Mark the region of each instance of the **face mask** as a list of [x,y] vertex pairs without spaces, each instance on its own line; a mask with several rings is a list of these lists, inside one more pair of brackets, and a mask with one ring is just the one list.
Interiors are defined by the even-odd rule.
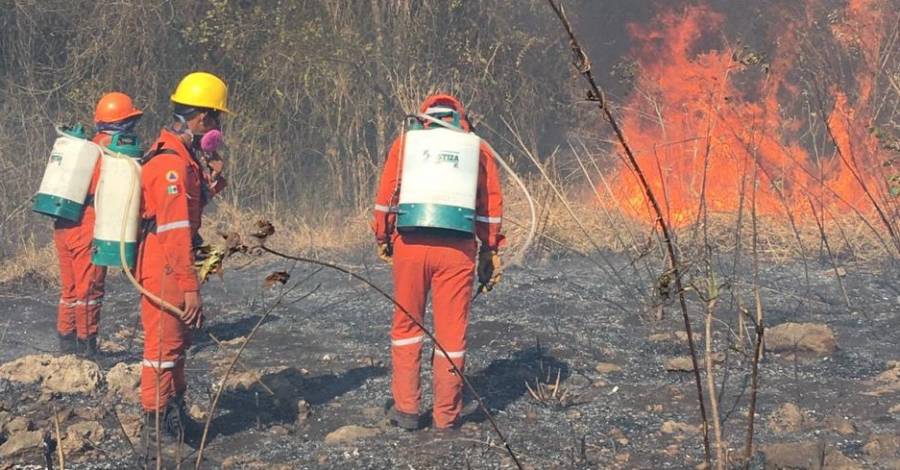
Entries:
[[221,147],[224,142],[223,133],[218,129],[214,129],[207,132],[200,138],[199,147],[205,152],[209,153],[217,151]]

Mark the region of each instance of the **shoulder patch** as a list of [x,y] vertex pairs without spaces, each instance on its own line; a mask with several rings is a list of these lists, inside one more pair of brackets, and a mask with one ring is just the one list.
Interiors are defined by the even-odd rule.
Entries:
[[178,194],[178,189],[177,185],[173,184],[167,186],[167,193],[171,195],[175,195]]
[[166,180],[173,183],[177,181],[178,181],[178,173],[174,170],[169,170],[166,174]]

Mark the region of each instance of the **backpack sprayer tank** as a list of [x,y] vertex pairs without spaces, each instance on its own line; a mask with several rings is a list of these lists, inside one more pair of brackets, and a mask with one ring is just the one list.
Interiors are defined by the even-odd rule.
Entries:
[[397,228],[429,227],[474,233],[475,206],[479,167],[480,138],[473,133],[464,133],[442,128],[412,129],[406,132],[402,160],[402,178],[399,198]]
[[128,267],[134,267],[137,253],[137,238],[140,221],[140,166],[139,162],[142,152],[137,136],[114,134],[111,142],[105,149],[102,157],[100,177],[95,195],[96,221],[94,231],[92,263],[101,266],[121,267],[123,263],[120,254],[120,239],[125,243],[125,260]]
[[33,200],[32,211],[39,213],[76,222],[82,218],[85,200],[100,152],[96,145],[85,139],[84,128],[80,124],[70,128],[57,128],[58,137],[55,142],[38,191]]

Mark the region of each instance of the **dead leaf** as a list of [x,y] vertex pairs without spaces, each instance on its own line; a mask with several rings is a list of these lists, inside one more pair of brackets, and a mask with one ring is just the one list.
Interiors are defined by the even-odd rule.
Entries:
[[275,233],[275,229],[273,225],[268,221],[264,219],[261,219],[256,222],[255,226],[255,230],[250,235],[260,240],[264,240],[270,236]]
[[271,288],[277,284],[284,285],[290,279],[290,275],[286,272],[282,271],[278,271],[270,274],[264,279],[263,286],[266,288]]

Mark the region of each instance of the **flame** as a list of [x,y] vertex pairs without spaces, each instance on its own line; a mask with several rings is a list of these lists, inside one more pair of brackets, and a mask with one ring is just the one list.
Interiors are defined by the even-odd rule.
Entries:
[[[850,79],[824,90],[809,90],[809,77],[799,68],[802,32],[810,29],[823,9],[822,1],[806,0],[805,15],[773,14],[791,19],[780,24],[767,59],[722,37],[728,29],[728,16],[703,4],[661,12],[647,25],[631,24],[628,29],[633,43],[632,53],[641,69],[634,93],[621,112],[624,132],[669,222],[678,227],[697,221],[703,200],[709,213],[732,213],[749,208],[754,173],[759,177],[756,202],[758,213],[776,217],[808,213],[813,200],[823,213],[871,212],[872,204],[863,186],[875,197],[884,196],[884,177],[878,173],[885,158],[869,128],[874,124],[873,97],[879,53],[888,9],[880,0],[850,0],[829,29],[836,49],[859,51]],[[654,219],[634,172],[623,160],[615,174],[613,194],[630,215]]]

